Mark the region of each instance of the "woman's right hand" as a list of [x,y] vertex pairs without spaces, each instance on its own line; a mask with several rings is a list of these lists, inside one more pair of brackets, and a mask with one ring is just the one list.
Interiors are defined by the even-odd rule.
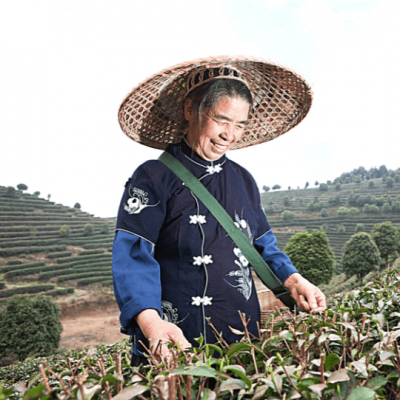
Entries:
[[[151,353],[159,356],[163,355],[168,357],[169,351],[166,342],[172,342],[179,347],[181,351],[192,346],[185,337],[181,329],[174,324],[161,319],[157,311],[153,309],[147,309],[139,313],[135,318],[142,332],[148,341]],[[161,346],[159,344],[161,340]]]

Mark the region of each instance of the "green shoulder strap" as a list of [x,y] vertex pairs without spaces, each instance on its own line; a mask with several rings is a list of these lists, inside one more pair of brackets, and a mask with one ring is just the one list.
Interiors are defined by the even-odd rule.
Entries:
[[274,293],[275,297],[282,301],[288,308],[295,309],[296,303],[288,291],[274,274],[251,243],[246,238],[242,232],[235,225],[232,219],[225,210],[197,178],[178,160],[168,152],[163,152],[159,158],[159,160],[175,173],[184,183],[201,201],[209,210],[226,231],[238,247],[265,284]]

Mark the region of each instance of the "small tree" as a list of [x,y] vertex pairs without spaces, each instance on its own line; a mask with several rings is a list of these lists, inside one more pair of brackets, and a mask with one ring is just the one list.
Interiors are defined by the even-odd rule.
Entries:
[[108,223],[106,223],[102,225],[102,229],[101,230],[102,234],[108,234],[110,231],[110,227]]
[[269,192],[270,191],[270,187],[264,185],[262,188],[264,192]]
[[328,217],[328,212],[326,208],[322,208],[320,212],[320,216],[323,217]]
[[344,182],[345,184],[349,184],[351,181],[349,177],[346,177]]
[[48,194],[47,198],[48,200],[49,201],[51,197],[51,194]]
[[290,200],[288,196],[285,196],[283,200],[284,207],[285,206],[289,206],[290,204]]
[[386,180],[386,185],[388,188],[392,188],[394,184],[394,182],[393,178],[389,177]]
[[368,187],[371,188],[373,188],[375,184],[374,185],[374,181],[370,180],[368,183]]
[[274,215],[275,211],[273,206],[268,206],[267,208],[266,206],[264,210],[267,215]]
[[379,213],[379,207],[377,205],[373,204],[374,205],[370,205],[369,208],[369,213],[373,213],[375,214]]
[[39,197],[40,193],[40,191],[36,191],[32,194],[36,197]]
[[284,251],[291,259],[293,263],[302,275],[313,283],[317,285],[324,283],[328,283],[333,275],[335,269],[334,262],[334,254],[325,232],[323,231],[314,230],[311,234],[304,232],[300,232],[291,237],[284,250]]
[[15,295],[8,302],[5,312],[0,317],[1,321],[0,328],[0,358],[16,355],[19,361],[23,361],[28,355],[43,356],[48,356],[52,354],[57,350],[61,335],[62,330],[62,326],[59,319],[60,311],[60,307],[52,302],[50,298],[43,295],[40,295],[32,298],[27,296]]
[[342,268],[348,277],[356,275],[362,285],[362,278],[370,272],[377,269],[381,261],[378,248],[369,234],[364,232],[360,232],[352,236],[348,242],[347,241],[343,248],[343,253],[341,261]]
[[296,215],[295,214],[290,212],[286,210],[287,211],[283,211],[281,215],[284,220],[288,221],[288,220],[290,221],[296,218]]
[[338,228],[337,230],[339,234],[344,234],[346,231],[346,229],[344,225],[340,224],[339,226],[338,224]]
[[22,184],[18,184],[17,187],[17,189],[23,191],[28,189],[27,185],[20,183]]
[[319,184],[319,182],[317,180],[315,183],[315,186],[318,186]]
[[94,230],[93,225],[88,223],[87,223],[84,228],[84,234],[85,236],[89,236],[93,234]]
[[6,197],[11,197],[11,198],[15,197],[16,193],[15,193],[16,191],[14,187],[10,186],[8,188],[7,186],[6,193]]
[[329,190],[329,186],[325,183],[321,183],[319,186],[319,190],[323,191],[327,191]]
[[66,237],[69,236],[70,232],[70,230],[68,226],[69,225],[63,225],[60,229],[60,234],[62,237]]
[[309,186],[309,182],[306,182],[305,187],[306,190]]
[[307,211],[311,212],[315,210],[315,207],[314,202],[309,202],[311,203],[308,203],[307,207]]
[[335,189],[336,191],[340,191],[341,187],[340,183],[336,183],[335,185]]
[[273,186],[272,189],[275,190],[282,188],[281,187],[281,186],[277,184]]
[[75,203],[74,208],[79,209],[81,209],[81,207],[80,203]]
[[366,232],[365,225],[364,223],[357,223],[355,227],[355,233],[364,232]]
[[370,211],[369,212],[370,206],[369,204],[365,204],[363,208],[363,212],[365,213],[369,213]]
[[326,232],[327,232],[329,228],[328,224],[324,223],[321,228],[323,230]]
[[391,207],[389,203],[384,203],[382,207],[382,212],[385,213],[389,213],[391,211]]
[[340,216],[344,216],[348,214],[349,212],[349,210],[345,207],[341,207],[337,210],[337,214]]
[[351,207],[349,211],[350,215],[351,215],[353,216],[358,214],[359,212],[357,208],[353,207],[352,208]]
[[380,256],[383,262],[383,266],[387,267],[389,262],[389,257],[397,255],[398,247],[399,235],[397,230],[390,221],[387,221],[382,223],[374,225],[374,226],[371,232],[371,236],[377,246],[379,250]]

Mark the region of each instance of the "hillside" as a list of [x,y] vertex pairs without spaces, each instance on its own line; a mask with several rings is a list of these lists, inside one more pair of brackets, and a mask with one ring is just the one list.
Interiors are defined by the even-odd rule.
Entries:
[[[108,286],[112,284],[111,261],[111,252],[115,223],[109,220],[95,217],[77,208],[70,208],[18,190],[11,192],[4,187],[0,187],[0,304],[6,302],[13,294],[26,294],[33,295],[44,292],[48,295],[57,296],[75,293],[75,289],[87,289],[97,285]],[[69,231],[68,235],[62,236],[60,228],[67,225]]]
[[[355,232],[357,224],[364,224],[365,232],[370,232],[375,224],[386,221],[392,221],[393,225],[400,227],[400,182],[393,182],[393,187],[389,188],[381,177],[356,183],[343,183],[338,185],[323,185],[324,191],[319,188],[275,191],[262,193],[261,198],[270,224],[277,238],[279,248],[283,250],[290,237],[299,232],[310,232],[316,229],[321,229],[323,225],[335,254],[338,269],[340,273],[340,261],[344,244]],[[341,206],[352,210],[354,214],[338,215],[338,210]],[[293,219],[285,220],[281,217],[284,210],[295,215]],[[366,202],[371,205],[375,203],[377,207],[367,213],[365,207]],[[339,225],[343,225],[345,229],[344,234],[338,231]],[[325,217],[321,216],[321,211],[324,207],[327,212]],[[315,211],[310,211],[310,203],[314,204]]]

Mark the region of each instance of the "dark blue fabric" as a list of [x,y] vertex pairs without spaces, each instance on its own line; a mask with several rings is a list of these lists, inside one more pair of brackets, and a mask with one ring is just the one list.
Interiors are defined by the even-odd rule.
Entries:
[[[258,300],[247,261],[224,230],[204,206],[163,163],[153,160],[140,165],[126,185],[117,218],[117,232],[113,254],[114,288],[121,311],[121,324],[142,339],[132,317],[145,308],[155,308],[160,312],[160,289],[161,293],[161,310],[163,318],[178,325],[192,344],[196,345],[194,339],[202,334],[208,344],[217,341],[205,318],[211,318],[211,322],[228,343],[241,339],[231,331],[229,326],[238,329],[243,328],[237,310],[244,312],[250,318],[249,331],[256,335],[260,312]],[[168,146],[167,150],[179,160],[199,179],[221,204],[247,237],[269,260],[279,273],[278,278],[285,277],[296,271],[289,259],[277,250],[275,238],[266,232],[271,231],[261,206],[259,191],[253,179],[247,171],[224,156],[213,162],[202,160],[183,140],[180,144]],[[156,245],[153,260],[152,256],[152,244]],[[159,271],[154,263],[154,258],[159,265]],[[130,240],[126,233],[134,235]],[[273,248],[264,249],[264,244]],[[138,355],[139,346],[134,352]]]

